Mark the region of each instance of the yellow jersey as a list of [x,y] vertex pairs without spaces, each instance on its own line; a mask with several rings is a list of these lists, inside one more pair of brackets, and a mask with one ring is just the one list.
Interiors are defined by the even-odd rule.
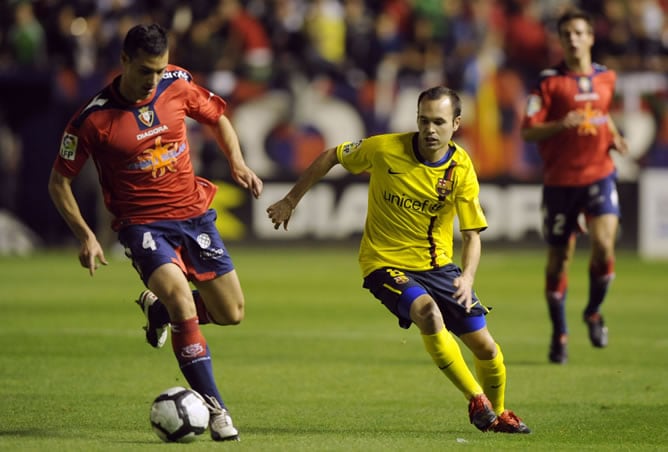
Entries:
[[479,202],[479,184],[473,164],[465,150],[451,140],[445,157],[439,162],[427,162],[419,155],[416,132],[377,135],[355,142],[344,142],[336,148],[338,160],[345,169],[354,174],[365,172],[370,174],[367,215],[359,252],[359,263],[364,276],[379,268],[390,267],[412,271],[422,271],[439,268],[453,262],[453,235],[455,216],[459,219],[460,230],[486,229],[487,222]]

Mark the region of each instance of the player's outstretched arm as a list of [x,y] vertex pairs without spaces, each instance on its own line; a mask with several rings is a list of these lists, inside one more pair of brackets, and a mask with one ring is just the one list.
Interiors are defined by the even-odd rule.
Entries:
[[82,215],[78,204],[71,189],[71,179],[62,175],[55,170],[52,169],[49,181],[48,188],[50,196],[56,208],[67,224],[75,236],[81,243],[81,248],[79,254],[79,261],[84,268],[88,268],[92,277],[100,264],[107,265],[103,250],[91,228],[87,224]]
[[454,294],[454,296],[460,304],[466,307],[467,312],[470,312],[472,301],[473,285],[481,255],[481,248],[480,229],[473,230],[465,230],[461,232],[462,236],[462,274],[453,281],[454,285],[457,289]]
[[229,120],[225,115],[221,115],[216,125],[212,127],[217,142],[227,159],[230,166],[232,176],[236,183],[242,187],[249,190],[255,198],[259,197],[263,188],[263,182],[246,164],[242,154],[237,134]]
[[545,122],[529,127],[522,129],[521,134],[524,141],[541,141],[549,138],[564,130],[575,127],[577,127],[584,121],[584,116],[580,113],[576,111],[571,111],[565,116],[559,120]]
[[326,150],[314,160],[308,168],[304,171],[295,184],[285,197],[268,207],[267,212],[270,219],[274,225],[274,229],[278,229],[282,223],[286,231],[288,227],[288,223],[292,213],[303,196],[310,188],[327,174],[338,162],[335,148],[331,148]]
[[629,151],[628,144],[626,140],[620,133],[610,115],[608,115],[608,126],[613,136],[613,141],[612,146],[622,155],[627,155]]

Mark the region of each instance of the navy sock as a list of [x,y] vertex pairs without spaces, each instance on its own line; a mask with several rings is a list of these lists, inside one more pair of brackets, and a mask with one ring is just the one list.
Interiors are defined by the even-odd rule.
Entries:
[[589,292],[588,303],[585,309],[584,314],[585,317],[595,313],[599,312],[600,307],[603,302],[609,287],[614,277],[614,259],[610,259],[602,264],[590,263],[589,272]]
[[225,405],[219,392],[213,376],[211,358],[208,346],[206,347],[206,356],[197,359],[185,364],[180,365],[181,371],[188,382],[190,387],[202,395],[207,395],[216,398],[222,407],[225,408]]
[[590,273],[589,278],[589,297],[588,302],[583,315],[588,316],[599,311],[600,306],[603,302],[606,295],[612,279],[608,276],[597,276]]
[[567,276],[563,273],[556,277],[546,276],[545,289],[545,295],[548,306],[548,310],[553,329],[553,337],[558,337],[563,334],[567,334],[567,326],[565,308],[567,295],[568,281]]
[[179,364],[180,369],[192,389],[204,396],[210,396],[216,398],[224,409],[225,406],[214,379],[210,351],[205,339],[200,330],[196,318],[189,320],[172,325],[172,344],[174,352]]
[[548,310],[553,329],[553,336],[557,337],[563,334],[567,334],[567,326],[565,310],[566,297],[566,293],[565,291],[561,297],[548,297]]

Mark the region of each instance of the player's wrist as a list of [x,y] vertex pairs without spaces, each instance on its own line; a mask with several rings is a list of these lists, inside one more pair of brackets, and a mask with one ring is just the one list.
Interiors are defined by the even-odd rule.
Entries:
[[292,211],[293,210],[296,208],[296,203],[288,196],[286,196],[282,199],[288,204]]

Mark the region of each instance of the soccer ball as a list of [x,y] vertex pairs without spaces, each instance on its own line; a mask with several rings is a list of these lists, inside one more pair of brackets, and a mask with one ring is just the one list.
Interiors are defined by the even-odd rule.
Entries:
[[192,442],[207,429],[210,415],[209,411],[202,396],[193,390],[182,387],[173,387],[164,391],[156,397],[151,407],[150,414],[150,420],[153,431],[165,442]]

